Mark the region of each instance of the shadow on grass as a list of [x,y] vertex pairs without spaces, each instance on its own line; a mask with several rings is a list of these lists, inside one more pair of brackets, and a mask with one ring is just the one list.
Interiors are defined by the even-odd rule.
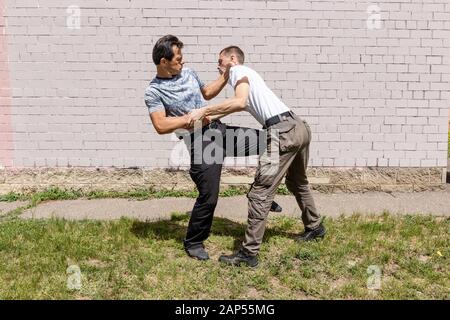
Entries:
[[[158,240],[175,240],[178,242],[182,243],[186,232],[189,215],[185,214],[186,215],[175,215],[169,220],[165,220],[152,222],[134,221],[131,230],[131,232],[140,238],[152,238]],[[234,250],[239,249],[245,234],[246,227],[246,223],[240,223],[224,218],[214,217],[211,234],[219,236],[230,236],[235,238],[234,243]],[[267,228],[265,233],[263,242],[265,242],[272,237],[276,237],[280,236],[293,239],[299,235],[297,234],[287,232],[276,226]]]

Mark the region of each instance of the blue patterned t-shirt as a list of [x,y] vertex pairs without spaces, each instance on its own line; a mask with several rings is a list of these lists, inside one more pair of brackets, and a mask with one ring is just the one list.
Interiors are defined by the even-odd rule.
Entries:
[[163,78],[155,77],[150,83],[145,92],[145,102],[150,113],[157,111],[164,110],[166,111],[166,116],[182,116],[188,113],[194,109],[203,107],[207,105],[201,92],[201,88],[205,85],[194,71],[188,68],[183,68],[180,74],[177,75],[172,78]]

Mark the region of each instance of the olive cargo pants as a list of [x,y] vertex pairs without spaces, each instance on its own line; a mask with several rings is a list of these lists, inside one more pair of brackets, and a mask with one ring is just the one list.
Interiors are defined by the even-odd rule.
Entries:
[[286,117],[280,122],[268,128],[266,151],[260,157],[254,181],[248,194],[248,223],[242,248],[247,255],[256,255],[260,248],[266,227],[267,217],[278,186],[286,174],[286,186],[294,195],[302,213],[302,220],[305,227],[313,229],[320,224],[320,216],[317,211],[306,174],[309,155],[309,147],[311,140],[311,131],[309,125],[295,115]]

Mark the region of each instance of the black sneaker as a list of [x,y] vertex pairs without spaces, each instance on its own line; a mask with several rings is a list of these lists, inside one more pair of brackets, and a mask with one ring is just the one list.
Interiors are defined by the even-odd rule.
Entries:
[[274,201],[273,201],[271,205],[270,211],[275,212],[282,212],[282,208],[279,204]]
[[241,250],[231,255],[221,255],[219,258],[219,262],[225,263],[226,264],[235,266],[239,266],[242,264],[244,264],[250,267],[257,267],[258,265],[258,260],[257,256],[250,256],[246,254],[242,251]]
[[209,258],[209,256],[205,249],[202,247],[197,247],[193,248],[185,248],[186,253],[191,257],[200,260],[208,260]]
[[305,230],[296,240],[299,242],[307,241],[311,241],[319,238],[323,238],[325,236],[326,232],[326,230],[322,223],[318,225],[318,227],[312,230],[308,228],[305,228]]

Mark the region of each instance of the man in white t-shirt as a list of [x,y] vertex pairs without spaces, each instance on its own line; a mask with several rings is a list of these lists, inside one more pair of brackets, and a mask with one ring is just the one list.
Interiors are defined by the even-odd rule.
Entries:
[[235,46],[231,46],[222,50],[219,55],[218,66],[219,72],[224,72],[227,66],[231,65],[228,83],[235,89],[235,96],[217,105],[210,105],[192,111],[190,115],[192,122],[214,115],[224,115],[236,112],[247,111],[251,113],[267,132],[266,152],[260,158],[254,182],[248,194],[248,224],[244,241],[239,251],[230,255],[222,255],[218,260],[227,264],[236,265],[245,264],[255,268],[258,264],[257,254],[260,248],[265,230],[267,218],[277,188],[286,174],[286,186],[295,196],[302,213],[302,220],[306,230],[298,237],[298,241],[308,241],[318,238],[322,238],[326,232],[316,208],[306,175],[311,137],[311,131],[309,125],[293,113],[272,91],[257,72],[244,65],[244,54],[241,49]]

